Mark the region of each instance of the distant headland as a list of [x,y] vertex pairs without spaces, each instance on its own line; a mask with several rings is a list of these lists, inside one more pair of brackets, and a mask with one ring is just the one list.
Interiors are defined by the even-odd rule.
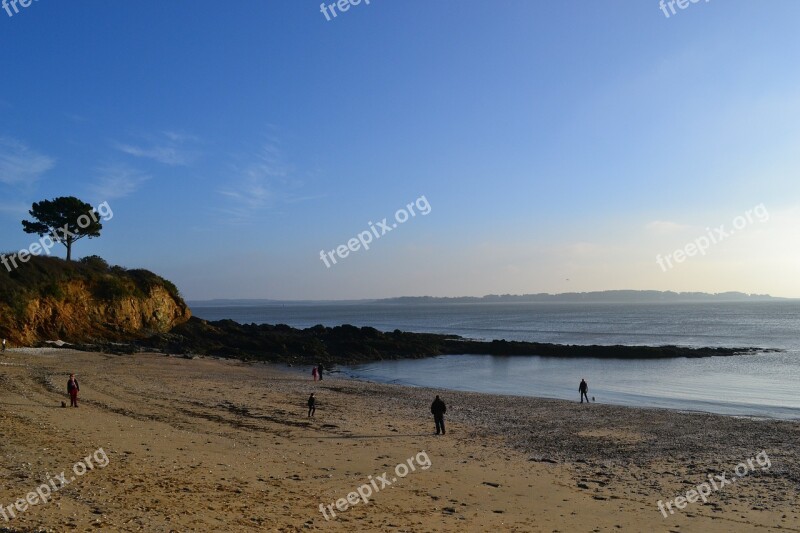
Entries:
[[742,302],[787,301],[792,299],[771,296],[766,294],[751,294],[733,291],[718,293],[662,291],[648,290],[607,290],[603,291],[556,293],[558,294],[542,293],[515,295],[509,294],[496,295],[449,297],[419,296],[407,296],[379,299],[345,300],[286,300],[264,299],[230,299],[196,300],[188,302],[193,306],[204,307],[282,305],[364,304],[369,303],[396,304],[484,303],[645,303]]

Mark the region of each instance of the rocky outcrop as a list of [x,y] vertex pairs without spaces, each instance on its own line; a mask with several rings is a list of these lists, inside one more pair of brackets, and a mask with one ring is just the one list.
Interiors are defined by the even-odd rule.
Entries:
[[72,343],[87,342],[99,339],[120,341],[131,340],[169,331],[191,318],[191,312],[183,301],[178,301],[162,287],[153,287],[145,297],[130,296],[111,301],[97,299],[82,282],[69,282],[62,287],[66,297],[62,300],[56,300],[50,297],[36,298],[29,302],[22,319],[7,333],[13,344],[30,345],[50,340],[61,340]]
[[758,352],[759,348],[696,348],[672,346],[609,346],[563,345],[531,342],[483,341],[470,340],[454,335],[402,332],[382,332],[370,327],[356,327],[349,325],[326,327],[320,325],[302,330],[283,325],[240,324],[231,320],[209,322],[195,317],[165,334],[159,334],[136,343],[138,349],[161,351],[176,354],[201,354],[242,359],[301,364],[349,364],[386,359],[419,358],[441,355],[471,354],[517,356],[584,357],[624,359],[651,359],[655,358],[731,356]]
[[99,264],[52,263],[53,258],[39,258],[43,263],[39,264],[40,271],[16,272],[2,281],[3,297],[0,301],[0,336],[7,338],[12,346],[32,346],[43,342],[60,340],[70,343],[84,343],[98,341],[131,341],[167,332],[189,320],[191,312],[173,285],[152,273],[142,270],[131,270]]

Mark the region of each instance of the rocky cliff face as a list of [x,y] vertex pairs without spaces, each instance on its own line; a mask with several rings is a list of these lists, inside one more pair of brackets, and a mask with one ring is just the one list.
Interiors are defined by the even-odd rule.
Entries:
[[8,340],[11,346],[30,346],[41,342],[60,340],[71,343],[85,343],[99,340],[112,341],[129,341],[164,333],[189,320],[191,312],[171,283],[147,271],[122,269],[101,264],[79,264],[59,262],[54,259],[40,258],[38,264],[32,264],[0,278],[0,335]]
[[49,297],[37,298],[29,302],[23,317],[8,334],[11,343],[17,345],[30,345],[49,340],[62,340],[68,342],[86,342],[99,339],[110,340],[131,340],[169,331],[174,327],[187,321],[192,313],[183,301],[178,301],[162,287],[153,287],[146,297],[126,297],[112,301],[98,300],[82,282],[71,282],[62,287],[65,298],[59,301]]

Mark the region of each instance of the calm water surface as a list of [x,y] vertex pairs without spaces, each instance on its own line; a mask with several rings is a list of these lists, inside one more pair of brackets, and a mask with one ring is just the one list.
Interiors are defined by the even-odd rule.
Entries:
[[379,382],[494,393],[576,399],[578,383],[585,376],[596,402],[704,411],[737,415],[800,418],[800,302],[769,302],[759,303],[629,304],[432,304],[418,305],[368,304],[276,305],[252,307],[192,307],[197,316],[212,320],[227,318],[246,323],[282,323],[301,328],[320,324],[332,326],[346,323],[389,331],[396,329],[419,332],[452,333],[483,340],[500,339],[579,344],[613,344],[709,346],[750,346],[784,350],[778,353],[761,353],[747,356],[635,361],[628,360],[564,359],[545,357],[506,357],[471,355],[444,356],[425,359],[378,362],[341,369],[350,376]]

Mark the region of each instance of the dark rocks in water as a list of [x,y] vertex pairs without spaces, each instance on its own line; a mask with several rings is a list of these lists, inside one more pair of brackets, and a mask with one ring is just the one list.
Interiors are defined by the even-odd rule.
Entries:
[[448,341],[450,353],[501,355],[532,355],[562,357],[586,357],[620,359],[645,359],[685,357],[690,358],[738,355],[762,351],[757,348],[715,348],[705,347],[699,348],[683,347],[671,345],[658,346],[596,345],[573,345],[497,340],[487,342],[464,340]]
[[194,317],[169,332],[158,334],[136,343],[138,350],[155,350],[177,354],[200,354],[231,358],[299,364],[344,364],[378,360],[428,357],[440,355],[471,354],[513,356],[589,357],[623,359],[651,359],[658,358],[728,356],[758,352],[758,348],[694,348],[674,346],[588,346],[496,340],[490,342],[470,340],[454,335],[403,332],[399,330],[384,333],[374,328],[345,325],[333,327],[316,326],[304,329],[296,329],[284,324],[274,325],[240,324],[232,320],[206,321]]

